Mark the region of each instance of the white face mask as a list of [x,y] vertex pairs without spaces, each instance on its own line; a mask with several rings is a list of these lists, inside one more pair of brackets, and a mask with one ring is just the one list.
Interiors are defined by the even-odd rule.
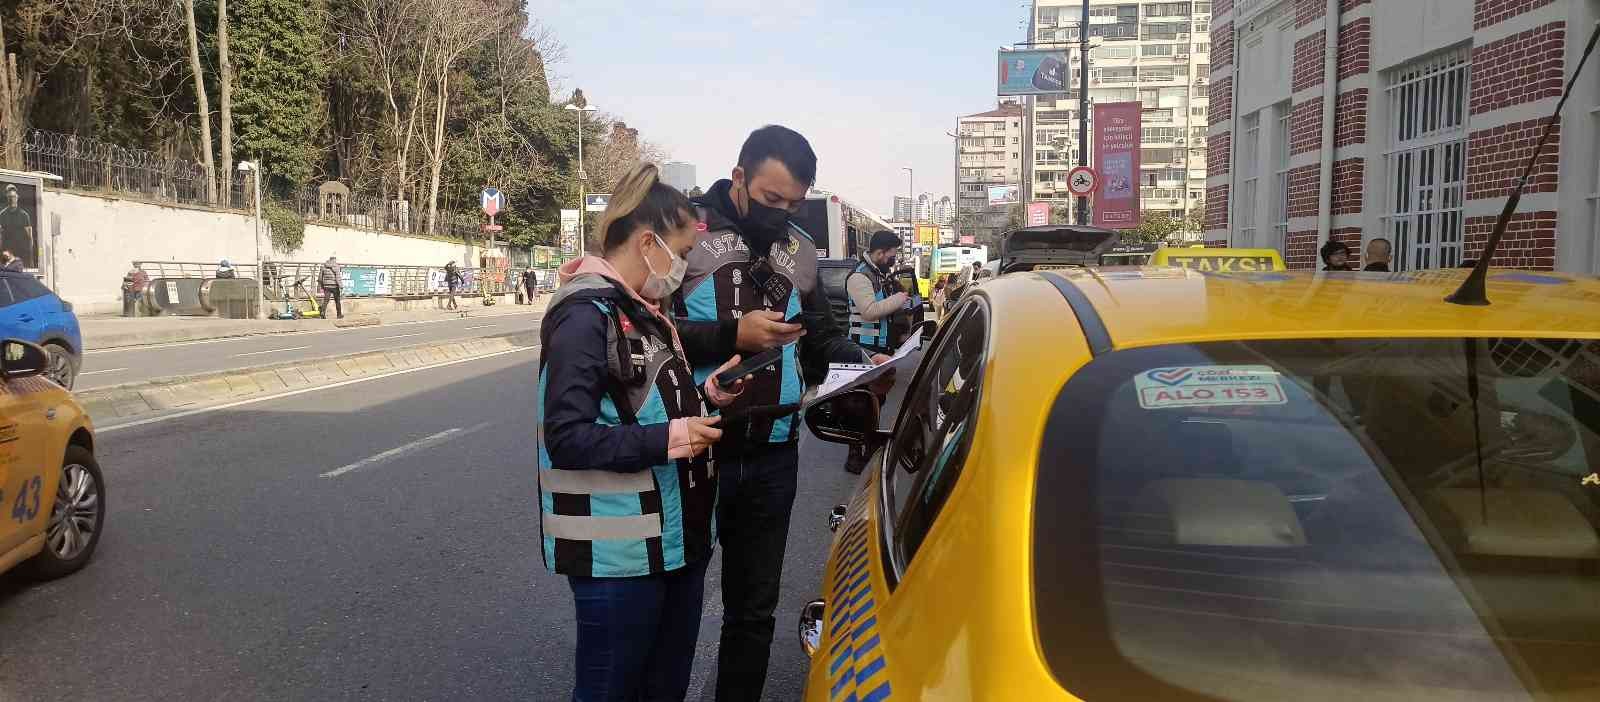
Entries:
[[687,270],[687,261],[671,251],[659,235],[652,233],[659,247],[668,253],[671,258],[670,271],[664,276],[657,273],[648,256],[644,258],[649,274],[640,292],[641,296],[648,299],[661,300],[671,296],[681,285]]

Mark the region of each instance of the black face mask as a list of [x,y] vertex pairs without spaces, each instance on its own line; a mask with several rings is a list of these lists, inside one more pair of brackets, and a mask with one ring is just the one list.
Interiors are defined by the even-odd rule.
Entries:
[[886,273],[892,271],[897,261],[896,257],[888,257],[880,267],[880,269]]
[[751,197],[748,178],[745,184],[747,205],[747,213],[738,220],[739,228],[749,240],[756,255],[766,256],[772,245],[786,236],[788,232],[788,225],[791,215],[787,210],[771,207],[756,201]]

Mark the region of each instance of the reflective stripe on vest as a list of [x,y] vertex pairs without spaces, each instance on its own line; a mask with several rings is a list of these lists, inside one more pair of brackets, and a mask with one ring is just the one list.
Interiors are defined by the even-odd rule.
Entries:
[[649,514],[613,517],[603,517],[558,515],[547,512],[543,514],[543,531],[547,537],[579,541],[646,539],[662,536],[661,514]]
[[[881,348],[888,346],[889,328],[889,315],[877,321],[868,321],[861,314],[856,305],[854,298],[849,298],[849,338],[858,344]],[[883,291],[883,279],[880,273],[866,261],[860,261],[852,274],[858,273],[865,274],[874,287],[874,301],[879,302],[886,298]]]
[[539,472],[540,487],[549,493],[578,494],[641,493],[655,490],[655,485],[652,473],[647,470],[631,472],[619,472],[600,470],[547,469]]

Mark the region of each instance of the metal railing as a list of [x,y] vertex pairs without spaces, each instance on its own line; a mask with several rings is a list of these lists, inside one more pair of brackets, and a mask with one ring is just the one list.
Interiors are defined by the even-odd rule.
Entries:
[[[365,264],[341,264],[347,283],[341,287],[342,296],[348,298],[379,297],[425,297],[448,294],[443,267]],[[286,292],[295,297],[319,292],[318,282],[323,263],[271,261],[263,264],[266,279],[264,287],[267,300],[281,300]],[[525,267],[502,268],[459,268],[463,280],[455,292],[460,295],[500,294],[514,292]],[[199,262],[135,261],[153,279],[215,279],[218,264]],[[556,288],[557,275],[555,268],[536,268],[541,290]],[[256,279],[254,263],[234,266],[237,277]]]

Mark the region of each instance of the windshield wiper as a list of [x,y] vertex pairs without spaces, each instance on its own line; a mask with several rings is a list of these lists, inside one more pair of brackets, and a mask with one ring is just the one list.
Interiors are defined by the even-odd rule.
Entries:
[[1457,290],[1445,299],[1449,303],[1473,306],[1484,306],[1490,304],[1486,294],[1486,274],[1510,220],[1517,209],[1523,191],[1535,168],[1545,146],[1560,118],[1560,114],[1600,37],[1600,22],[1597,22],[1578,64],[1568,81],[1554,112],[1547,121],[1543,131],[1521,175],[1518,179],[1497,221],[1484,249],[1468,277]]

